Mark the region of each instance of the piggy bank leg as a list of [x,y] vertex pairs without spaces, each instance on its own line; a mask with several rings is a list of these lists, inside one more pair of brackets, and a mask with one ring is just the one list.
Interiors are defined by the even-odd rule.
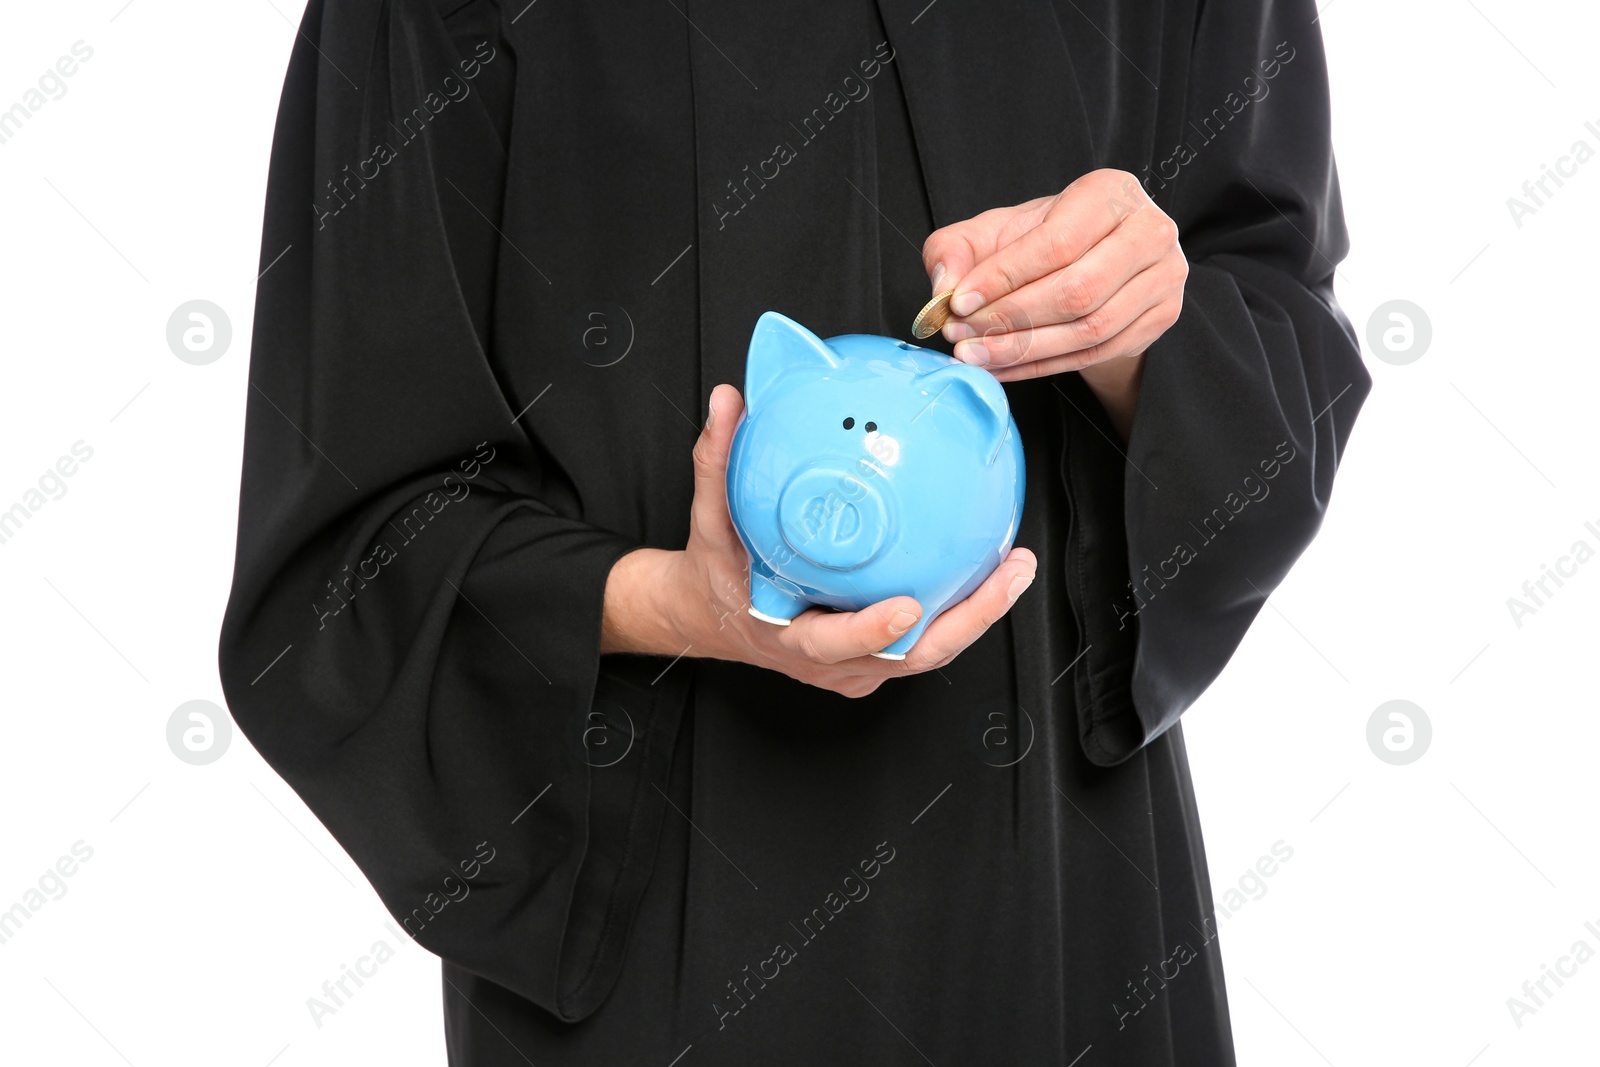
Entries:
[[889,660],[903,660],[907,653],[920,637],[933,620],[926,616],[899,638],[881,651],[871,653],[873,657]]
[[757,572],[751,572],[751,600],[747,610],[753,617],[772,624],[786,626],[807,607],[807,601],[783,589],[768,577]]

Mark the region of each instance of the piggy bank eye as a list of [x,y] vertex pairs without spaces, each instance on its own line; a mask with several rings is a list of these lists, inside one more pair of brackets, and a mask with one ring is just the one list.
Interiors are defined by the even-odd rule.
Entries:
[[852,429],[855,424],[853,417],[846,417],[843,421],[843,428],[847,430]]
[[870,433],[872,432],[876,432],[878,428],[876,423],[870,421],[865,424],[865,430]]

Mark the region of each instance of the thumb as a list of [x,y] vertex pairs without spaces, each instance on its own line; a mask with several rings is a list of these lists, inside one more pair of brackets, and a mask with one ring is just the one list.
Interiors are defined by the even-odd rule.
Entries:
[[928,237],[923,246],[922,255],[925,270],[929,277],[932,297],[953,287],[955,283],[966,275],[981,257],[974,246],[973,219],[937,230]]
[[1009,207],[994,208],[934,231],[925,241],[922,253],[924,265],[932,284],[932,296],[953,289],[977,266],[1018,235],[1038,223],[1054,203],[1057,197],[1042,197],[1035,200]]
[[729,516],[726,492],[726,473],[733,434],[743,410],[742,396],[732,385],[722,384],[715,387],[710,397],[708,419],[693,448],[694,496],[691,511],[692,530],[714,548],[730,550],[741,546]]
[[999,246],[1002,232],[1018,212],[1033,207],[1032,203],[1015,207],[990,209],[972,217],[935,230],[924,242],[922,253],[924,265],[932,284],[932,296],[951,289],[979,263],[991,255]]

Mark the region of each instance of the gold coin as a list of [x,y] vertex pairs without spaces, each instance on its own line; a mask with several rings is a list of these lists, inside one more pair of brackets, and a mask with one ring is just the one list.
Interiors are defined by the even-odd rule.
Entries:
[[940,293],[931,299],[919,312],[914,319],[912,325],[913,336],[919,340],[929,338],[939,332],[951,316],[949,304],[955,290],[951,289]]

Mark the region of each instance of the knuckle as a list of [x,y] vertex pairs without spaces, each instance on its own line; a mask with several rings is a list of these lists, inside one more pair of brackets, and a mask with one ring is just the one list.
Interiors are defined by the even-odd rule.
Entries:
[[[1006,292],[1011,292],[1021,287],[1025,280],[1025,272],[1022,263],[1014,256],[999,256],[1000,261],[995,266],[993,272],[994,279],[999,283],[998,288]],[[987,293],[991,287],[980,282],[979,289]]]
[[811,633],[810,628],[806,628],[797,638],[796,647],[797,654],[805,659],[814,663],[825,664],[830,662],[822,653],[816,642],[814,634]]
[[1114,322],[1102,306],[1084,315],[1075,322],[1082,337],[1094,344],[1098,345],[1110,337],[1114,331]]
[[1019,211],[998,220],[998,226],[995,232],[997,247],[1004,247],[1013,243],[1029,232],[1036,223],[1035,219],[1029,217],[1026,213]]
[[1079,236],[1075,228],[1061,222],[1055,222],[1048,227],[1047,232],[1048,251],[1051,263],[1059,265],[1064,265],[1075,260],[1080,243]]
[[863,687],[863,680],[855,677],[835,675],[815,683],[820,687],[848,699],[858,699],[871,691]]
[[1078,318],[1089,313],[1094,306],[1098,288],[1091,279],[1081,272],[1073,270],[1065,270],[1057,275],[1055,286],[1055,301],[1059,310],[1074,319]]
[[702,431],[693,447],[691,455],[696,471],[702,474],[710,473],[715,467],[716,459],[708,432]]
[[1026,329],[1031,324],[1019,306],[1006,302],[996,304],[986,317],[987,323],[983,333],[984,337],[1011,333]]
[[1086,174],[1086,181],[1100,187],[1114,189],[1118,183],[1118,176],[1121,172],[1113,168],[1101,168]]
[[1153,238],[1159,247],[1166,248],[1174,246],[1178,243],[1179,234],[1177,225],[1170,217],[1158,211],[1151,213],[1151,224]]
[[1141,209],[1153,203],[1137,176],[1127,171],[1116,171],[1116,180],[1121,193],[1130,203]]
[[901,669],[909,674],[921,673],[942,666],[947,659],[942,652],[931,647],[919,647],[923,644],[919,642],[919,646],[914,646],[900,663]]

